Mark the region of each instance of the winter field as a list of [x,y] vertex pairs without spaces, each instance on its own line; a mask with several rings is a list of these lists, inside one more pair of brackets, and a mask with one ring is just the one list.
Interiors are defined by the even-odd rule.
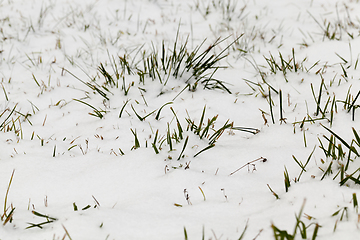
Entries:
[[360,2],[356,0],[271,0],[103,0],[91,1],[41,0],[0,0],[0,143],[0,209],[1,214],[0,239],[44,240],[57,239],[119,239],[184,240],[209,239],[217,240],[236,239],[360,239],[360,187],[360,80]]

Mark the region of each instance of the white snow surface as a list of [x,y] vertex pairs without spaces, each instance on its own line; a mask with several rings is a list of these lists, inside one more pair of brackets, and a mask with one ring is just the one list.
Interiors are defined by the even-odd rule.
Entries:
[[[307,227],[307,238],[312,239],[315,226],[320,225],[315,239],[360,239],[359,216],[354,196],[359,197],[359,159],[343,142],[359,149],[353,129],[360,134],[360,113],[356,96],[360,90],[359,73],[360,37],[359,2],[351,0],[286,0],[181,0],[99,0],[95,1],[75,0],[1,0],[0,5],[0,71],[1,75],[0,104],[0,184],[1,240],[14,239],[144,239],[169,240],[186,239],[184,228],[188,239],[238,239],[244,231],[243,239],[276,239],[272,225],[292,235],[298,214],[303,209],[299,218]],[[176,41],[177,50],[186,43],[188,54],[201,45],[198,55],[219,39],[223,40],[208,53],[227,55],[215,66],[227,66],[217,70],[212,77],[222,81],[231,94],[223,89],[207,89],[200,80],[195,91],[189,91],[187,85],[191,70],[179,78],[169,75],[166,85],[146,74],[143,84],[138,74],[123,73],[119,57],[129,57],[131,66],[143,69],[142,57],[157,51],[159,63],[163,46],[170,57]],[[195,155],[210,144],[208,138],[228,121],[235,127],[246,127],[259,130],[256,134],[227,128],[217,140],[214,147]],[[188,128],[188,118],[198,127],[205,106],[203,129],[211,118],[218,116],[207,135],[201,138]],[[337,135],[334,154],[339,156],[339,143],[345,153],[343,160],[326,156],[321,144],[328,150],[331,131]],[[280,69],[273,73],[265,58],[274,60],[281,66],[280,54],[293,67],[284,74]],[[107,85],[99,69],[101,63],[115,80],[115,68],[119,69],[118,87]],[[183,139],[175,140],[178,129],[175,113],[183,129]],[[351,160],[344,176],[336,175],[346,163],[350,151]],[[107,94],[105,98],[85,83],[96,86]],[[290,186],[286,192],[284,172],[290,175]],[[340,180],[353,173],[352,178],[340,187]],[[89,105],[99,110],[104,116],[99,118]],[[332,171],[324,177],[324,172],[332,161]],[[294,158],[303,164],[309,159],[304,172]],[[152,145],[158,129],[156,144],[158,155]],[[135,133],[141,147],[136,148]],[[141,121],[136,114],[142,117],[154,112]],[[5,222],[12,208],[14,214]],[[284,120],[279,121],[281,107]],[[272,102],[273,124],[269,102]],[[298,228],[296,239],[302,239]],[[184,146],[183,156],[177,160]],[[316,116],[317,106],[322,110]],[[168,128],[171,145],[167,139]],[[348,110],[350,103],[354,112]]]

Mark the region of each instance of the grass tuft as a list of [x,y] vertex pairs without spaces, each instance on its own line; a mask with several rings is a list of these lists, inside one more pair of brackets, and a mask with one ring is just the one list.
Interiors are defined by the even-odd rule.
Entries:
[[26,229],[28,229],[36,227],[42,229],[44,225],[52,223],[59,219],[57,219],[53,217],[48,216],[33,210],[32,212],[35,216],[40,217],[45,219],[45,221],[38,223],[27,223],[31,226],[26,227]]
[[295,213],[296,223],[292,234],[285,230],[281,230],[273,224],[271,226],[272,229],[274,234],[274,238],[277,240],[292,240],[296,239],[297,233],[299,230],[300,237],[303,239],[309,239],[308,236],[308,230],[311,225],[315,225],[311,239],[314,240],[317,238],[318,231],[321,226],[317,223],[311,223],[310,225],[306,226],[306,225],[301,219],[300,221],[303,211],[306,202],[304,199],[304,202],[297,216]]
[[137,133],[136,132],[136,128],[135,131],[132,129],[130,129],[134,136],[135,140],[134,139],[135,144],[134,145],[131,149],[131,150],[135,149],[134,150],[138,148],[140,148],[140,143],[138,139]]

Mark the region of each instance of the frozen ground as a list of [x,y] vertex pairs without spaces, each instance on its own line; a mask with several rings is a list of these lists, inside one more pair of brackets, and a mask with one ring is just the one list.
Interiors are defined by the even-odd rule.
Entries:
[[48,1],[2,0],[0,4],[0,69],[1,74],[0,115],[0,168],[1,216],[0,239],[165,239],[294,239],[356,239],[360,238],[358,205],[360,174],[359,101],[360,89],[359,76],[360,7],[358,1],[308,0],[301,1],[233,0],[148,0]]

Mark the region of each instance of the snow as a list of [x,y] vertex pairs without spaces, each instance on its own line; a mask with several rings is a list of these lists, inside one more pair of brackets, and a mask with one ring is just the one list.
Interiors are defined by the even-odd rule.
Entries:
[[[0,170],[1,216],[0,239],[185,239],[184,228],[189,239],[239,239],[245,229],[244,239],[277,239],[271,226],[293,233],[297,215],[307,227],[307,239],[312,238],[316,223],[320,226],[315,239],[359,239],[359,215],[354,196],[360,196],[357,180],[360,165],[355,152],[351,152],[351,161],[343,176],[354,173],[353,179],[340,186],[341,174],[336,175],[346,163],[349,151],[344,141],[359,151],[353,129],[359,134],[359,101],[356,97],[360,90],[358,71],[360,23],[357,14],[360,7],[356,1],[315,0],[303,1],[227,0],[152,0],[120,1],[106,0],[88,1],[46,0],[42,1],[4,0],[0,2],[0,71],[1,75],[0,104]],[[195,91],[189,91],[186,82],[191,76],[191,70],[180,77],[169,76],[159,67],[162,80],[168,79],[166,84],[145,74],[144,83],[140,82],[138,73],[144,70],[142,57],[158,51],[159,65],[164,44],[167,56],[172,56],[175,42],[178,50],[186,43],[187,53],[191,52],[206,39],[198,54],[204,51],[219,38],[224,41],[213,48],[209,55],[218,54],[230,45],[223,55],[228,55],[215,66],[227,66],[214,72],[213,78],[222,81],[231,94],[223,89],[205,89],[200,80]],[[198,127],[205,106],[203,129],[215,115],[216,120],[208,134],[203,137],[188,128],[187,118]],[[336,133],[334,155],[339,156],[339,143],[346,154],[343,160],[325,156],[321,143],[328,149],[331,133],[327,128]],[[280,54],[293,68],[294,56],[298,69],[272,72],[266,60],[272,58],[281,66]],[[107,84],[99,69],[101,63],[116,80],[115,67],[120,72],[118,87]],[[209,145],[209,137],[226,123],[233,123],[233,129],[227,128],[217,140],[215,146],[198,154]],[[123,73],[119,57],[127,59],[135,74]],[[183,130],[183,138],[176,141],[174,133],[179,134],[177,118]],[[290,177],[290,188],[285,189],[284,174],[287,170]],[[333,160],[332,172],[323,178],[324,172]],[[320,109],[325,111],[316,115],[318,98],[321,91]],[[235,129],[237,127],[250,127],[255,134]],[[311,156],[304,172],[294,158],[304,165]],[[152,145],[158,129],[156,144],[158,155]],[[96,92],[95,87],[106,93],[106,97]],[[167,136],[168,128],[172,137],[170,146]],[[188,81],[193,88],[196,79],[192,78]],[[270,99],[272,104],[274,124],[271,117]],[[353,102],[354,113],[347,110]],[[137,149],[134,134],[141,145]],[[301,239],[299,228],[295,239]],[[279,121],[282,106],[283,121]],[[283,103],[280,108],[280,89]],[[102,115],[97,116],[92,106]]]

